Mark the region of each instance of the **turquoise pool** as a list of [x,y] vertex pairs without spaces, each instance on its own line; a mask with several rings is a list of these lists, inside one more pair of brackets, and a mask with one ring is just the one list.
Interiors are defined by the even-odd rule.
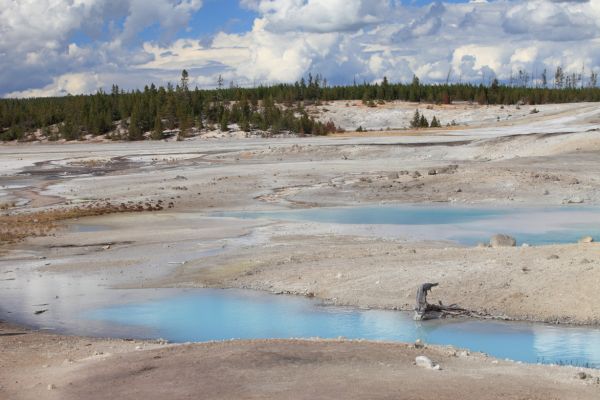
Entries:
[[213,216],[248,219],[262,219],[344,225],[379,227],[386,235],[393,234],[417,240],[445,240],[457,242],[466,245],[473,245],[479,242],[487,242],[492,235],[498,233],[510,234],[516,238],[519,244],[526,243],[533,245],[573,243],[584,235],[600,236],[600,208],[579,206],[510,208],[489,208],[446,205],[418,206],[398,206],[383,205],[379,206],[364,206],[265,211],[242,211],[217,213]]

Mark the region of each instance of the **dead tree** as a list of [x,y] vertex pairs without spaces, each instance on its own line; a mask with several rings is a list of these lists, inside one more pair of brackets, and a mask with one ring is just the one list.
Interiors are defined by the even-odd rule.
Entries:
[[420,285],[417,291],[416,302],[415,312],[420,315],[424,315],[428,311],[429,305],[427,302],[427,294],[433,287],[438,286],[438,283],[425,283]]
[[450,315],[456,316],[457,315],[472,315],[471,311],[459,307],[455,304],[448,306],[443,305],[441,300],[438,305],[434,304],[429,304],[427,301],[427,294],[433,287],[438,286],[438,283],[425,283],[420,285],[417,291],[415,311],[414,320],[423,320],[443,318]]

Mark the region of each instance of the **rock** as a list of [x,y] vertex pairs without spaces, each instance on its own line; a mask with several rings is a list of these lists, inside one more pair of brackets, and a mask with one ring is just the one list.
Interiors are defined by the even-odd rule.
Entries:
[[548,195],[551,193],[547,190],[544,190],[543,195],[547,196]]
[[417,339],[415,342],[414,347],[417,349],[421,349],[425,347],[425,346],[421,339]]
[[450,165],[440,168],[439,168],[436,170],[437,174],[450,174],[454,173],[458,169],[458,165],[452,164],[454,165]]
[[432,360],[425,356],[418,356],[415,358],[415,362],[416,366],[423,368],[429,369],[433,369],[434,367]]
[[490,240],[490,245],[492,248],[505,247],[515,247],[516,245],[516,239],[508,235],[502,234],[497,234],[493,236],[492,236]]
[[490,245],[485,243],[480,243],[482,242],[478,243],[476,247],[479,248],[486,248],[490,247]]
[[47,390],[52,390],[56,389],[56,386],[54,384],[50,384],[47,386]]
[[577,374],[577,378],[584,380],[587,379],[588,375],[584,372],[578,372]]
[[576,196],[568,199],[564,199],[563,202],[563,204],[579,204],[584,203],[584,199]]
[[549,256],[548,255],[547,260],[554,260],[559,259],[559,256],[554,254]]
[[412,177],[416,179],[417,178],[421,177],[422,176],[418,171],[414,171],[412,175]]
[[431,169],[428,171],[428,175],[437,175],[437,170],[435,169]]
[[579,243],[590,243],[594,242],[594,240],[592,236],[585,236],[578,240]]
[[524,243],[520,246],[526,248],[530,247],[531,246],[527,243]]

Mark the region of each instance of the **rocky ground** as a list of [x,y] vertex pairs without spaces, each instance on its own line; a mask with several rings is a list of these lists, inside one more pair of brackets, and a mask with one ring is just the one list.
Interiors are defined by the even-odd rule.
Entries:
[[[599,204],[600,110],[595,103],[541,107],[538,114],[524,108],[507,120],[506,110],[462,105],[437,111],[442,119],[453,117],[469,126],[436,131],[348,134],[324,138],[190,140],[181,142],[97,143],[8,145],[0,147],[0,203],[2,232],[13,233],[15,217],[32,219],[25,226],[40,224],[39,211],[100,207],[109,203],[123,213],[56,222],[64,228],[51,229],[52,236],[33,237],[3,246],[0,266],[1,316],[11,318],[7,306],[20,303],[19,296],[31,295],[31,278],[91,276],[99,281],[93,285],[125,287],[177,287],[200,286],[237,287],[321,297],[337,304],[400,309],[411,309],[416,285],[429,280],[440,281],[431,298],[495,315],[518,319],[598,324],[600,317],[594,299],[600,285],[600,247],[594,243],[516,248],[470,248],[439,241],[414,241],[404,237],[392,237],[354,228],[304,223],[214,218],[214,211],[279,209],[332,205],[411,203],[521,206]],[[137,390],[140,397],[151,391],[154,374],[166,375],[191,362],[193,353],[207,355],[199,367],[206,371],[223,370],[223,380],[206,380],[204,387],[214,390],[208,397],[239,397],[244,389],[250,397],[285,397],[286,390],[302,386],[316,370],[330,377],[319,390],[334,394],[350,371],[365,370],[357,394],[375,390],[367,377],[385,376],[379,398],[398,394],[400,381],[408,398],[435,397],[520,398],[584,398],[599,391],[575,381],[571,370],[511,365],[498,372],[489,361],[473,364],[461,359],[445,358],[432,349],[431,358],[441,357],[454,373],[413,370],[414,351],[400,345],[286,342],[235,343],[169,348],[164,359],[160,352],[136,352],[125,342],[124,353],[81,369],[72,389],[63,389],[64,381],[54,383],[60,391],[47,390],[46,379],[20,397],[12,380],[22,382],[32,369],[22,363],[10,371],[10,398],[52,398],[92,398],[86,388],[109,386],[116,391]],[[36,346],[64,361],[69,348],[51,347],[58,336],[30,333],[0,337],[12,350],[0,354],[1,365],[11,365],[13,359],[36,357]],[[349,126],[376,112],[364,107],[336,103],[319,112],[340,125],[349,118],[347,109],[359,108]],[[390,113],[409,114],[415,105],[381,107],[371,127],[386,126]],[[205,381],[183,374],[181,387],[192,390]],[[226,352],[236,361],[251,353],[247,363],[227,363],[220,346],[231,346]],[[252,364],[266,373],[261,381],[247,369]],[[417,377],[431,383],[421,396],[418,391]],[[55,377],[68,376],[61,368],[43,370]],[[398,360],[388,361],[386,351],[398,351]],[[120,370],[119,361],[127,361],[133,370]],[[68,338],[76,348],[87,339]],[[36,345],[25,345],[24,338],[37,338]],[[160,368],[145,369],[145,363],[160,363]],[[140,384],[127,389],[123,385],[132,379]],[[499,391],[483,391],[492,381]],[[130,208],[141,206],[144,212],[130,213]],[[581,389],[581,395],[569,397],[568,392]],[[468,380],[469,385],[458,385],[459,378]],[[240,385],[217,385],[238,380]],[[510,390],[502,382],[516,382]],[[318,354],[309,363],[307,354]],[[288,380],[296,372],[298,380]]]
[[[0,398],[15,400],[44,399],[95,399],[118,398],[151,400],[168,398],[269,399],[291,398],[302,399],[365,399],[445,399],[466,398],[489,399],[598,399],[598,371],[567,367],[533,366],[495,360],[484,355],[446,347],[417,348],[413,345],[337,340],[322,341],[278,340],[239,341],[181,345],[62,336],[25,330],[0,323],[0,369]],[[440,366],[439,370],[415,366],[415,358],[424,356]]]

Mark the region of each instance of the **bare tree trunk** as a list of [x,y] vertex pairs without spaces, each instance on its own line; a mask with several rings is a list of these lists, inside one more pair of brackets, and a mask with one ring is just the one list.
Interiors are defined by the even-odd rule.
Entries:
[[425,283],[420,285],[417,291],[416,302],[415,313],[422,315],[426,313],[428,309],[429,304],[427,302],[427,294],[433,287],[438,286],[438,283]]
[[438,283],[425,283],[420,285],[417,291],[415,311],[414,320],[422,320],[443,318],[449,315],[471,315],[472,313],[468,310],[461,308],[454,304],[449,306],[444,306],[440,301],[438,305],[427,303],[427,294],[433,287],[438,286]]

